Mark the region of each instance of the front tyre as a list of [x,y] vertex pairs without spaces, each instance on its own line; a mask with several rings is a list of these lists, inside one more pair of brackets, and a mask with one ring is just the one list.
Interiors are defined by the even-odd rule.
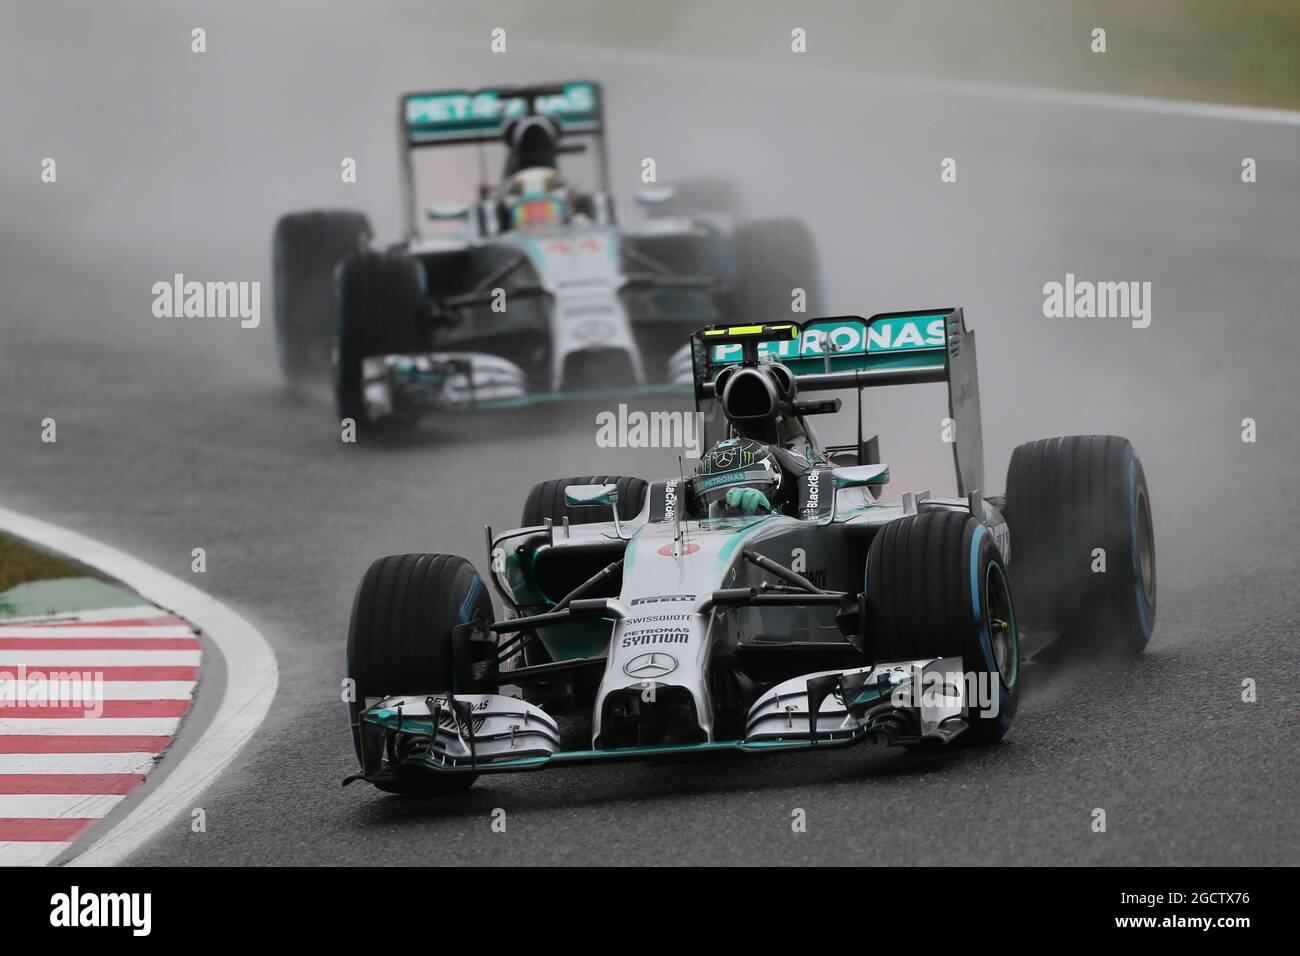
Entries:
[[[364,576],[354,600],[347,645],[347,675],[353,682],[353,702],[348,705],[354,746],[361,761],[360,714],[368,705],[387,696],[444,693],[474,693],[480,691],[472,661],[458,660],[452,634],[455,627],[476,619],[492,621],[492,604],[485,584],[470,562],[458,556],[437,554],[406,554],[382,558],[373,563]],[[451,774],[418,773],[376,785],[392,793],[432,795],[468,789],[477,775]]]
[[959,739],[979,744],[995,743],[1013,726],[1019,695],[1019,647],[1017,626],[1005,564],[989,530],[966,512],[935,510],[891,521],[877,533],[868,550],[864,596],[868,648],[875,663],[960,656],[967,679],[968,729]]

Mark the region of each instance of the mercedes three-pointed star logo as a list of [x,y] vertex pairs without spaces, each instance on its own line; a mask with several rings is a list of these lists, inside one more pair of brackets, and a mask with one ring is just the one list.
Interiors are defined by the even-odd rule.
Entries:
[[624,665],[624,671],[628,676],[645,679],[652,679],[664,676],[674,671],[679,666],[676,658],[669,654],[661,652],[652,652],[637,656]]

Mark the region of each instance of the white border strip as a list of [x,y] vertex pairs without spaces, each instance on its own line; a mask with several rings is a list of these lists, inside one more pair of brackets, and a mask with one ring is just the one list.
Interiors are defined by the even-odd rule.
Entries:
[[[840,66],[818,67],[792,64],[801,57],[787,57],[783,66],[775,60],[736,55],[726,59],[704,60],[704,53],[651,53],[628,46],[607,46],[599,48],[572,43],[539,41],[532,56],[572,56],[588,62],[688,70],[696,74],[706,72],[747,78],[759,72],[776,81],[785,76],[798,81],[818,80],[901,92],[981,97],[1090,108],[1114,109],[1169,115],[1300,127],[1300,111],[1282,108],[1216,103],[1051,86],[1017,85],[906,73],[873,73]],[[454,30],[447,33],[448,42],[470,34]]]
[[104,543],[14,511],[0,507],[0,528],[106,573],[162,607],[190,621],[210,638],[226,661],[225,695],[205,732],[155,788],[111,830],[70,861],[69,865],[115,866],[172,823],[183,812],[192,808],[197,797],[219,776],[263,721],[278,687],[278,665],[268,642],[248,621],[199,589]]
[[1022,86],[943,79],[884,76],[872,78],[863,73],[863,79],[902,90],[1024,101],[1090,108],[1124,110],[1166,115],[1291,126],[1300,126],[1300,111],[1277,108],[1171,99],[1118,93],[1050,87]]

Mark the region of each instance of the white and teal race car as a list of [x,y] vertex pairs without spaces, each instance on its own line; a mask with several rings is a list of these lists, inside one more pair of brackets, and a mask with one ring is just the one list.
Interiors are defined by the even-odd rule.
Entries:
[[[487,536],[487,575],[461,556],[407,553],[374,561],[357,591],[347,645],[351,727],[362,779],[391,792],[434,793],[464,789],[479,775],[626,759],[773,752],[848,746],[866,740],[912,747],[998,742],[1015,723],[1024,661],[1054,642],[1140,651],[1151,637],[1156,608],[1154,536],[1145,475],[1129,441],[1109,436],[1054,438],[1022,445],[1012,453],[1004,496],[985,493],[975,343],[959,308],[814,320],[804,325],[715,326],[691,336],[693,387],[701,410],[722,425],[696,473],[655,480],[591,475],[543,482],[528,495],[520,528]],[[956,496],[910,491],[894,502],[881,497],[890,474],[873,440],[823,448],[812,419],[840,410],[840,398],[805,398],[810,393],[914,383],[944,383],[955,428]],[[1105,573],[1095,573],[1097,548],[1108,554]]]
[[736,224],[725,182],[642,189],[637,198],[648,214],[634,226],[619,223],[610,189],[601,89],[596,83],[580,81],[542,86],[412,93],[402,97],[399,116],[405,232],[399,243],[375,243],[365,214],[341,210],[294,213],[281,217],[274,230],[275,315],[282,368],[294,384],[331,370],[339,414],[360,424],[385,419],[407,422],[428,412],[511,407],[591,395],[689,391],[691,367],[684,341],[692,330],[736,316],[787,312],[791,288],[803,288],[813,310],[821,294],[812,237],[803,223],[788,218]]

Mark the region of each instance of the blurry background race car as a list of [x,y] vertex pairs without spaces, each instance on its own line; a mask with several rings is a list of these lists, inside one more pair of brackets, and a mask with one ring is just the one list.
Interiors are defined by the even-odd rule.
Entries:
[[[508,407],[592,394],[690,391],[690,358],[684,343],[690,331],[713,322],[788,318],[793,303],[815,313],[823,304],[812,234],[800,220],[784,218],[737,223],[738,191],[725,180],[698,179],[671,186],[647,185],[635,197],[645,213],[635,225],[620,224],[611,198],[601,88],[588,81],[550,85],[406,94],[399,102],[405,235],[398,243],[375,243],[366,214],[348,210],[302,211],[280,217],[273,238],[276,326],[282,369],[292,385],[324,376],[332,369],[338,415],[362,423],[387,418],[408,422],[431,410]],[[467,184],[471,195],[447,202],[448,195]]]

